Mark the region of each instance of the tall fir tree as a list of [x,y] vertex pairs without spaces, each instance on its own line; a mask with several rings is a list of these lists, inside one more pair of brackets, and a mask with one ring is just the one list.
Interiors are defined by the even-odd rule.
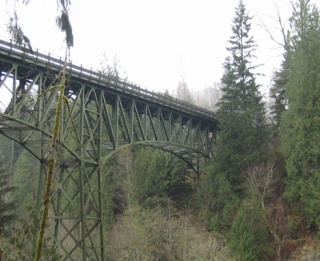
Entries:
[[264,105],[253,70],[257,67],[252,64],[253,52],[256,46],[252,36],[250,35],[251,23],[251,18],[246,12],[245,6],[241,0],[236,9],[235,16],[232,27],[232,35],[229,41],[230,47],[226,49],[230,52],[230,56],[226,58],[222,80],[222,91],[223,95],[218,104],[219,108],[217,114],[220,130],[218,137],[218,141],[216,154],[212,164],[212,176],[211,183],[215,188],[211,188],[212,194],[210,205],[212,214],[210,225],[214,229],[223,230],[231,227],[232,220],[236,213],[238,207],[244,196],[245,171],[251,166],[263,160],[264,155],[267,151],[268,135]]
[[221,130],[219,134],[221,141],[221,148],[218,152],[219,164],[220,171],[224,172],[234,188],[237,190],[243,181],[245,176],[240,174],[250,166],[260,161],[266,150],[266,146],[268,139],[268,128],[266,122],[266,118],[264,104],[262,101],[262,96],[259,91],[259,86],[256,82],[255,74],[253,72],[257,66],[252,65],[253,53],[256,46],[252,36],[250,35],[251,23],[251,19],[246,12],[246,8],[241,0],[236,10],[236,15],[233,21],[232,30],[233,34],[229,41],[230,46],[227,50],[231,53],[224,65],[224,73],[222,79],[222,90],[223,94],[218,104],[219,108],[217,114]]
[[320,57],[320,23],[319,19],[320,15],[319,10],[307,0],[297,0],[293,5],[293,13],[290,20],[292,30],[291,43],[292,47],[288,57],[290,62],[289,78],[286,89],[286,97],[288,101],[288,109],[282,113],[282,118],[280,129],[282,148],[286,161],[286,167],[288,175],[286,189],[286,194],[293,204],[293,208],[299,215],[302,210],[307,220],[309,226],[313,225],[320,226],[320,211],[319,207],[320,201],[319,189],[320,183],[320,151],[319,147],[320,137],[320,69],[319,65]]

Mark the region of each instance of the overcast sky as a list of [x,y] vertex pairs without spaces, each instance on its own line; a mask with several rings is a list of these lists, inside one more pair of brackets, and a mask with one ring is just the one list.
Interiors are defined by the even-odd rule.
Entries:
[[[163,92],[167,89],[171,91],[175,90],[182,75],[192,91],[197,92],[220,81],[223,71],[222,66],[228,53],[226,49],[228,40],[232,34],[231,26],[239,0],[216,1],[212,0],[163,0],[159,1],[151,0],[71,0],[70,16],[74,34],[74,47],[71,52],[71,58],[74,62],[89,68],[99,68],[104,53],[112,60],[116,55],[124,72],[125,70],[129,80],[146,88]],[[274,20],[278,6],[283,20],[287,20],[291,13],[290,0],[244,0],[249,15],[254,17],[252,21],[252,32],[258,46],[256,53],[258,59],[256,64],[264,64],[259,70],[265,77],[259,78],[260,83],[267,87],[270,83],[270,79],[273,69],[279,67],[282,50],[271,41],[265,29],[261,27],[262,22],[267,24],[270,30],[276,33]],[[31,40],[33,47],[45,52],[60,55],[64,54],[63,36],[55,26],[56,6],[56,1],[40,0],[31,0],[27,7],[18,6],[18,14],[25,33]],[[12,13],[12,9],[7,0],[0,0],[0,38],[8,38],[5,25],[8,20],[8,13]]]

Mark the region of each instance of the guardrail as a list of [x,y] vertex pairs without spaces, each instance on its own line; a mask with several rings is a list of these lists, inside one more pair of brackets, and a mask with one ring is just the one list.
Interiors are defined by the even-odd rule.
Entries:
[[114,76],[107,76],[98,71],[94,71],[72,63],[72,61],[65,61],[60,58],[62,57],[55,57],[50,54],[46,55],[37,51],[30,51],[27,47],[17,45],[0,39],[0,53],[4,53],[6,55],[37,65],[41,65],[46,67],[49,69],[60,71],[65,65],[70,74],[88,82],[94,82],[102,86],[110,88],[137,96],[138,94],[140,99],[142,95],[146,99],[174,109],[179,109],[192,114],[196,114],[201,117],[204,117],[212,121],[216,121],[214,113],[211,111],[165,94],[158,93],[142,88],[135,84]]

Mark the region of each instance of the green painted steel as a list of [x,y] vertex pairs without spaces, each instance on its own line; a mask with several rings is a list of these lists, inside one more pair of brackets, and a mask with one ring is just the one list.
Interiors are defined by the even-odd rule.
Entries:
[[[172,153],[184,160],[193,170],[198,171],[200,159],[212,157],[217,122],[212,112],[167,96],[145,90],[133,84],[114,77],[105,75],[68,63],[67,68],[67,86],[65,94],[70,105],[64,104],[60,138],[51,198],[52,202],[46,238],[52,239],[45,243],[56,247],[63,260],[105,260],[103,230],[103,205],[101,181],[103,177],[101,170],[104,163],[117,149],[136,144],[158,148]],[[56,83],[56,76],[63,67],[63,62],[59,59],[36,52],[30,54],[24,49],[0,40],[0,133],[19,143],[40,161],[41,167],[39,178],[38,207],[41,207],[43,188],[46,171],[46,164],[50,149],[51,134],[53,129],[55,109],[58,89],[46,91]]]

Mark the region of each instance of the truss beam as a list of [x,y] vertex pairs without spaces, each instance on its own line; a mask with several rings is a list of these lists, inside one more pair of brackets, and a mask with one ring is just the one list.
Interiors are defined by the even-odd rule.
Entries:
[[[101,170],[105,161],[113,152],[122,147],[136,144],[154,147],[173,153],[188,163],[195,171],[199,170],[199,158],[208,158],[212,156],[217,121],[211,112],[165,95],[156,94],[115,77],[108,77],[69,63],[67,67],[68,84],[65,94],[69,104],[64,104],[59,143],[59,154],[56,164],[51,197],[52,201],[47,236],[53,239],[46,242],[55,248],[61,260],[105,260],[104,251],[103,222],[103,206],[101,181],[103,177]],[[38,193],[38,206],[41,206],[43,188],[50,146],[51,135],[53,128],[58,89],[47,91],[49,87],[55,85],[56,77],[63,67],[61,60],[37,52],[30,54],[23,49],[0,40],[0,133],[19,143],[37,158],[41,165]]]

